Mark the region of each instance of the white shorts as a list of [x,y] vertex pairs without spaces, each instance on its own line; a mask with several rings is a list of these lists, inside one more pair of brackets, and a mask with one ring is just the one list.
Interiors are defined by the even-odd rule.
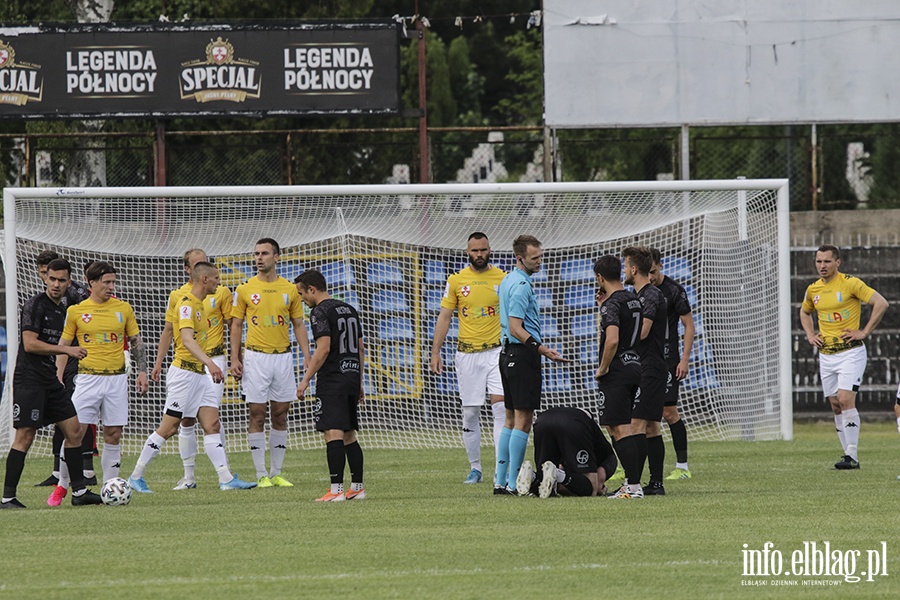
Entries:
[[463,406],[480,406],[484,404],[486,391],[492,395],[503,395],[503,389],[500,375],[499,364],[500,347],[472,353],[457,352],[455,360],[460,398]]
[[164,413],[183,418],[196,418],[199,408],[204,406],[218,408],[218,401],[222,396],[217,396],[211,376],[207,373],[197,373],[170,365],[167,371],[166,380],[166,399]]
[[280,354],[268,354],[246,350],[244,354],[242,387],[247,403],[265,404],[269,401],[284,402],[291,402],[296,399],[297,384],[294,372],[293,356],[291,352]]
[[[208,406],[220,408],[224,392],[225,382],[224,377],[221,382],[217,383],[213,381],[211,376],[207,373],[207,377],[212,390],[208,396],[204,396],[200,406]],[[221,369],[224,374],[228,374],[226,357],[223,355],[210,357],[216,365]]]
[[865,345],[834,354],[825,354],[819,353],[820,376],[824,394],[826,398],[836,396],[839,389],[858,392],[867,364],[867,353]]
[[125,426],[128,422],[128,382],[126,374],[110,375],[78,374],[75,378],[75,389],[72,397],[72,401],[77,411],[79,422],[83,424],[96,424],[101,423],[107,426]]

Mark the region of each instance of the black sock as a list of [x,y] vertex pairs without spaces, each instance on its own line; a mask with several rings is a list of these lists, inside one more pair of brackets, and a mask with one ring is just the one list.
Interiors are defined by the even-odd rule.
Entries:
[[591,496],[593,492],[593,485],[589,479],[584,475],[580,473],[571,473],[567,472],[565,480],[561,484],[572,494],[576,496]]
[[648,454],[648,447],[646,434],[635,434],[637,448],[638,464],[636,472],[638,478],[634,480],[629,479],[629,484],[640,484],[641,480],[647,460]]
[[642,469],[643,469],[643,461],[639,458],[638,441],[638,436],[646,439],[644,434],[639,434],[620,438],[616,448],[627,480],[629,484],[639,482]]
[[93,449],[94,444],[93,431],[91,426],[87,427],[80,449],[82,457],[83,470],[93,470]]
[[54,457],[54,471],[58,472],[59,470],[60,457],[62,450],[64,440],[64,436],[59,427],[55,427],[52,442],[52,449]]
[[11,448],[7,458],[3,497],[10,498],[15,498],[17,491],[17,487],[21,477],[24,468],[26,453],[16,449]]
[[363,471],[364,463],[363,452],[357,440],[352,443],[344,446],[344,449],[351,475],[351,482],[363,484]]
[[[71,484],[71,488],[74,492],[78,492],[86,487],[83,471],[80,467],[82,466],[82,462],[81,447],[72,447],[74,448],[63,447],[63,458],[69,468],[69,472]],[[75,468],[71,468],[74,464]]]
[[680,419],[673,423],[669,424],[669,427],[672,438],[673,448],[675,450],[677,463],[687,463],[688,461],[686,428],[682,419]]
[[344,471],[346,459],[346,454],[344,448],[343,440],[335,440],[326,443],[326,453],[328,466],[330,474],[330,482],[333,484],[342,484],[344,480]]
[[648,464],[650,476],[650,482],[662,482],[665,456],[665,446],[661,435],[650,438],[647,438],[648,460]]

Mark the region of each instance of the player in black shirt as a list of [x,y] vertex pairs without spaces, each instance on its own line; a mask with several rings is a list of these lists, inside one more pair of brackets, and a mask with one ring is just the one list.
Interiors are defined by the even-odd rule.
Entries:
[[[669,427],[676,456],[676,467],[665,480],[689,479],[691,475],[688,466],[688,458],[686,429],[678,410],[678,403],[680,383],[689,374],[689,361],[695,333],[695,326],[689,301],[684,287],[670,278],[662,274],[661,253],[657,248],[649,248],[654,263],[650,273],[650,282],[659,287],[667,301],[668,329],[668,339],[665,353],[668,370],[668,376],[663,413],[663,417]],[[678,325],[679,321],[684,325],[684,346],[683,353],[679,354]]]
[[645,247],[628,247],[623,250],[625,269],[625,283],[633,285],[642,305],[642,325],[638,347],[641,363],[641,393],[633,413],[632,429],[635,434],[646,434],[646,446],[641,448],[649,467],[650,480],[644,491],[646,495],[664,495],[663,476],[665,450],[660,424],[662,417],[668,371],[665,360],[665,349],[667,341],[667,314],[666,301],[660,290],[649,282],[649,272],[652,267],[651,252]]
[[[96,485],[97,482],[93,467],[93,458],[96,447],[96,427],[89,426],[82,441],[83,468],[88,485]],[[59,428],[55,428],[52,443],[52,449],[54,457],[53,471],[49,477],[35,486],[56,486],[59,482],[59,467],[61,450],[63,446],[64,437]],[[82,283],[70,280],[69,285],[61,302],[64,312],[67,307],[78,304],[90,296],[90,290]],[[61,257],[55,251],[45,250],[36,257],[37,271],[42,280],[46,283],[49,263]],[[78,360],[68,360],[64,373],[63,382],[70,396],[74,391],[74,382],[78,369]],[[77,340],[73,340],[73,345],[77,345]]]
[[[310,269],[297,276],[295,282],[302,299],[310,308],[310,321],[315,347],[304,376],[297,389],[297,398],[303,398],[313,376],[317,376],[316,401],[314,411],[316,429],[323,432],[326,445],[326,454],[331,480],[330,490],[316,501],[330,502],[365,499],[366,495],[363,486],[363,453],[357,439],[358,423],[358,405],[364,398],[362,375],[364,360],[363,334],[358,313],[353,306],[330,297],[324,277],[318,270]],[[351,485],[349,491],[343,488],[345,463],[350,467]]]
[[631,499],[644,497],[640,482],[643,460],[640,456],[640,444],[645,441],[645,435],[632,432],[632,413],[640,393],[641,375],[641,363],[636,347],[640,332],[642,316],[641,304],[637,295],[624,289],[621,279],[621,261],[615,256],[608,255],[600,258],[594,265],[594,272],[599,289],[597,299],[600,304],[600,351],[599,366],[595,375],[599,385],[599,404],[600,422],[609,432],[626,476],[626,483],[611,498]]
[[591,415],[582,409],[570,407],[555,407],[541,412],[534,426],[534,452],[535,464],[541,465],[541,470],[534,479],[529,493],[545,499],[557,492],[563,495],[582,496],[604,495],[606,490],[605,481],[616,469],[617,460],[612,447]]
[[[66,316],[66,308],[61,303],[71,278],[71,268],[67,260],[57,259],[49,262],[46,283],[46,291],[26,301],[22,311],[19,344],[13,380],[13,424],[16,434],[7,458],[3,495],[0,501],[0,508],[25,508],[16,497],[16,491],[24,466],[25,457],[32,444],[37,429],[54,422],[65,434],[64,458],[74,464],[81,464],[81,435],[76,410],[64,386],[58,379],[54,356],[62,354],[75,358],[83,358],[87,353],[85,349],[77,346],[60,346],[59,342]],[[77,479],[73,478],[73,505],[100,504],[100,496],[87,490],[80,469],[74,469]]]

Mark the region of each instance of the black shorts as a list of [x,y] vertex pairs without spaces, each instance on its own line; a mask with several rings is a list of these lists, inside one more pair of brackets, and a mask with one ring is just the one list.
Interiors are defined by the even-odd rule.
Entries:
[[635,401],[632,413],[632,418],[640,419],[652,422],[661,422],[666,392],[666,371],[658,370],[651,371],[645,370],[642,374],[639,394]]
[[591,433],[584,424],[566,418],[556,419],[551,413],[547,413],[538,418],[534,425],[534,448],[535,466],[540,467],[544,462],[549,461],[556,465],[562,464],[567,472],[587,473],[596,472],[598,466],[596,457],[593,451],[594,443]]
[[600,425],[615,426],[627,424],[631,422],[635,399],[639,392],[641,379],[640,366],[635,364],[623,369],[609,372],[599,380],[598,407]]
[[505,399],[505,408],[511,410],[536,410],[540,408],[542,384],[542,376],[541,355],[537,350],[522,344],[510,344],[500,353],[500,373]]
[[57,382],[43,385],[15,385],[13,393],[13,427],[18,429],[27,427],[38,429],[49,424],[61,422],[78,415],[71,400],[71,395],[61,383]]
[[681,382],[676,378],[676,366],[669,367],[665,395],[664,406],[678,406],[679,392]]
[[313,412],[316,431],[339,430],[346,432],[359,430],[358,417],[358,411],[359,393],[354,394],[336,395],[317,396]]

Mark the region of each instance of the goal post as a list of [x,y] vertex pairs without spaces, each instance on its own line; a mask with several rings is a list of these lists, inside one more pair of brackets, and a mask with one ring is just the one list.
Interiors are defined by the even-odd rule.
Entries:
[[[535,279],[545,341],[573,360],[572,364],[544,364],[543,406],[576,405],[596,412],[597,316],[592,263],[603,254],[618,254],[628,245],[651,245],[662,250],[664,273],[686,286],[697,326],[690,373],[682,386],[680,410],[695,440],[792,439],[790,311],[787,180],[744,180],[711,181],[335,186],[100,188],[71,189],[7,188],[4,192],[4,251],[9,371],[0,409],[0,450],[8,449],[12,436],[11,384],[18,343],[18,310],[27,298],[44,290],[33,261],[39,252],[50,248],[71,261],[76,281],[89,261],[108,260],[118,271],[115,295],[132,304],[152,359],[162,330],[168,293],[186,281],[180,258],[188,248],[203,248],[219,267],[222,283],[232,289],[255,273],[252,253],[256,239],[272,237],[282,246],[278,273],[291,280],[306,268],[322,269],[332,294],[359,307],[366,340],[366,401],[361,409],[361,438],[372,448],[461,447],[460,409],[453,364],[456,318],[442,352],[444,373],[436,376],[429,369],[431,340],[447,275],[468,264],[464,250],[469,233],[482,230],[489,237],[494,264],[508,271],[513,266],[512,239],[527,232],[543,242],[544,262]],[[131,387],[129,424],[124,431],[123,452],[133,455],[158,423],[164,401],[164,381],[140,398]],[[246,411],[238,386],[229,376],[221,415],[232,451],[246,450]],[[290,445],[296,449],[321,445],[312,425],[311,402],[297,402],[290,413]],[[33,452],[49,455],[49,434],[42,429]],[[488,409],[482,413],[483,444],[492,443]],[[295,348],[298,375],[303,359]]]

